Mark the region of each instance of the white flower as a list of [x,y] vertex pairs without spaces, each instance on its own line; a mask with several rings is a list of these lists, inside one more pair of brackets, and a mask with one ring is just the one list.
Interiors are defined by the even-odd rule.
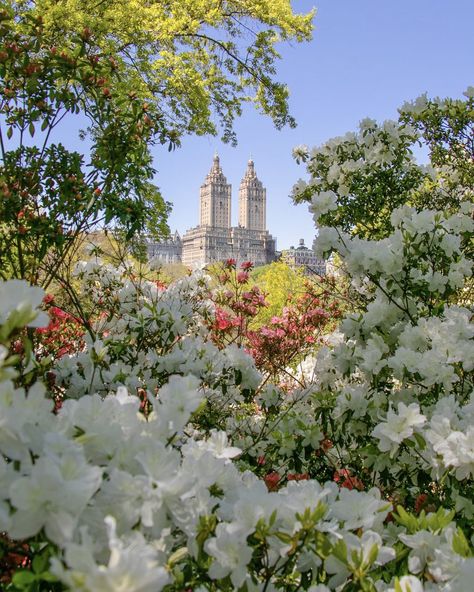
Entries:
[[422,572],[428,562],[433,558],[435,549],[440,545],[441,537],[425,530],[423,530],[412,535],[404,534],[399,535],[400,540],[411,549],[409,556],[408,566],[410,571],[416,574]]
[[470,426],[465,433],[458,431],[452,431],[447,437],[436,442],[433,436],[433,432],[429,431],[428,436],[433,443],[433,447],[436,452],[442,456],[443,462],[446,467],[454,467],[456,478],[462,480],[474,475],[474,427]]
[[292,195],[296,197],[301,193],[303,193],[307,187],[307,183],[303,180],[299,179],[292,189]]
[[369,404],[370,393],[368,385],[364,384],[360,385],[355,384],[353,385],[345,385],[343,391],[337,396],[337,406],[335,410],[335,415],[338,417],[342,415],[348,410],[352,411],[354,418],[361,418],[366,414]]
[[233,446],[228,446],[228,438],[226,433],[222,431],[211,430],[211,436],[206,440],[197,442],[198,447],[200,447],[210,451],[216,458],[223,459],[232,459],[241,454],[241,449]]
[[455,575],[450,583],[450,592],[466,592],[473,589],[474,575],[474,558],[470,557],[462,560],[458,565]]
[[202,394],[198,391],[199,383],[198,379],[193,376],[182,377],[180,376],[171,376],[168,383],[161,388],[154,404],[154,411],[150,420],[155,422],[156,429],[162,438],[170,437],[180,433],[189,420],[191,413],[195,411],[199,405],[202,399]]
[[[325,568],[329,574],[334,574],[330,579],[329,584],[332,589],[338,588],[345,580],[351,572],[355,573],[359,570],[361,565],[368,566],[373,559],[373,565],[383,565],[395,558],[396,554],[394,549],[382,545],[382,539],[378,533],[369,530],[365,532],[359,537],[351,533],[344,533],[343,538],[347,552],[347,564],[343,563],[340,559],[331,554],[325,562]],[[376,552],[374,555],[374,548]]]
[[322,215],[326,213],[337,209],[337,198],[336,194],[332,191],[326,191],[318,193],[313,196],[311,205],[309,209],[313,213],[313,217],[316,223]]
[[298,162],[301,160],[303,160],[308,157],[308,153],[309,151],[308,146],[304,145],[299,145],[295,147],[294,147],[292,152],[293,156],[296,160]]
[[474,86],[468,86],[466,90],[462,94],[468,98],[474,98]]
[[246,540],[246,536],[243,536],[235,526],[221,523],[216,527],[216,536],[206,541],[205,546],[206,551],[214,560],[209,569],[209,576],[213,579],[220,579],[225,577],[230,574],[232,583],[235,588],[239,588],[243,583],[246,577],[247,571],[247,566],[252,556],[252,549],[248,547]]
[[47,537],[58,544],[63,544],[72,538],[78,518],[93,495],[99,489],[102,479],[102,469],[87,464],[79,448],[71,444],[60,455],[54,451],[39,458],[31,469],[31,474],[17,479],[10,486],[10,497],[17,512],[12,517],[12,526],[9,533],[12,538],[24,539],[37,534],[44,526]]
[[227,359],[230,366],[241,373],[241,382],[242,388],[255,389],[258,387],[262,379],[261,373],[256,369],[254,360],[243,348],[239,347],[235,344],[232,344],[224,349],[224,354]]
[[339,243],[339,236],[335,228],[329,227],[320,227],[316,241],[316,254],[321,257],[323,257],[332,249],[336,247]]
[[387,364],[386,360],[381,358],[389,351],[389,348],[382,338],[378,335],[374,334],[371,338],[367,340],[367,345],[361,353],[363,357],[363,360],[360,367],[365,371],[374,374],[378,374],[382,368]]
[[14,389],[13,384],[8,380],[0,385],[0,450],[2,454],[19,461],[29,459],[31,452],[38,454],[42,446],[44,433],[51,427],[54,419],[52,413],[54,405],[53,400],[47,400],[45,396],[45,387],[40,383],[35,383],[27,393],[22,389]]
[[402,112],[406,112],[415,114],[419,114],[423,112],[427,108],[428,104],[427,94],[425,93],[420,96],[413,102],[405,102],[402,106],[400,110]]
[[341,488],[338,500],[331,504],[329,518],[335,518],[344,524],[344,528],[348,530],[354,530],[360,528],[372,528],[376,525],[381,524],[388,513],[391,507],[389,503],[380,499],[380,495],[377,489],[373,489],[368,492],[361,492]]
[[416,576],[410,575],[402,576],[399,580],[397,577],[397,582],[398,586],[395,588],[390,587],[386,592],[424,592],[424,588],[422,583]]
[[48,315],[43,312],[40,312],[36,309],[41,305],[45,292],[40,288],[35,286],[31,286],[24,280],[13,279],[8,281],[0,281],[0,326],[5,324],[14,317],[14,321],[15,327],[27,326],[34,327],[42,327],[48,325],[49,321]]
[[393,455],[403,440],[412,436],[415,428],[420,427],[426,422],[426,417],[420,413],[419,404],[413,403],[408,406],[401,402],[398,405],[398,413],[390,409],[387,414],[386,421],[378,424],[373,431],[371,435],[380,440],[378,446],[381,451],[385,452],[389,451]]
[[170,577],[165,567],[158,562],[158,553],[152,546],[145,543],[143,537],[137,535],[129,541],[123,541],[118,538],[115,531],[116,527],[114,518],[109,516],[105,519],[108,532],[110,555],[107,565],[97,564],[93,554],[93,541],[83,533],[83,539],[82,544],[71,543],[66,546],[65,557],[66,568],[57,559],[53,560],[52,571],[59,579],[73,590],[84,592],[159,592],[170,582]]

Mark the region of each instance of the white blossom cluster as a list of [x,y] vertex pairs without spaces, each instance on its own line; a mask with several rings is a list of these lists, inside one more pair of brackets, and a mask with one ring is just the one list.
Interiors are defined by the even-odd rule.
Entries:
[[334,138],[311,150],[304,146],[298,147],[292,152],[296,160],[305,162],[310,179],[306,182],[300,179],[293,189],[293,197],[297,200],[304,199],[311,202],[310,208],[317,226],[322,215],[334,210],[348,198],[361,181],[373,175],[374,170],[390,170],[396,166],[399,175],[423,172],[410,156],[400,159],[400,153],[409,152],[409,148],[418,138],[417,131],[408,125],[400,126],[397,122],[388,120],[379,126],[374,120],[368,118],[360,121],[358,133],[348,133],[344,136]]
[[[312,524],[331,542],[347,541],[348,549],[370,547],[372,564],[381,565],[395,554],[384,546],[379,531],[390,507],[375,490],[367,493],[340,491],[334,483],[322,486],[316,482],[294,483],[276,493],[269,493],[264,484],[250,473],[240,473],[230,460],[241,452],[229,445],[225,432],[213,432],[208,439],[184,437],[185,426],[202,401],[198,379],[190,375],[186,377],[173,376],[153,400],[153,413],[146,419],[138,413],[139,401],[122,387],[116,394],[102,398],[97,395],[85,395],[76,400],[67,400],[57,414],[52,413],[53,402],[45,396],[45,388],[38,382],[26,390],[17,388],[8,379],[1,382],[0,467],[0,528],[12,538],[27,539],[41,533],[59,549],[52,563],[52,572],[72,590],[96,591],[100,590],[159,591],[172,581],[172,556],[179,551],[196,559],[202,550],[198,542],[202,521],[213,517],[216,524],[203,543],[203,548],[210,559],[209,578],[217,581],[228,576],[236,589],[245,584],[251,589],[261,589],[248,567],[254,552],[247,539],[260,528],[266,541],[266,569],[276,572],[287,562],[292,536],[304,528],[303,515],[316,512]],[[301,557],[301,571],[323,560],[306,548]],[[326,557],[326,571],[341,580],[337,557]],[[22,314],[22,308],[13,306],[5,315]],[[364,529],[364,538],[359,540],[350,531]],[[25,289],[22,285],[21,302],[25,301]]]
[[[147,418],[139,412],[139,400],[122,385],[111,395],[73,393],[56,413],[44,386],[38,382],[25,389],[14,386],[11,375],[1,373],[0,392],[0,529],[16,540],[40,537],[56,546],[49,572],[69,589],[86,592],[126,590],[140,592],[181,589],[179,582],[184,564],[204,567],[207,574],[198,589],[207,590],[219,582],[222,589],[287,590],[302,581],[308,591],[341,590],[348,581],[370,582],[378,590],[459,590],[474,572],[472,562],[461,550],[467,543],[457,531],[450,513],[429,514],[414,527],[408,521],[395,526],[385,521],[392,507],[375,488],[364,492],[339,488],[333,481],[323,485],[314,480],[291,482],[272,493],[251,471],[241,471],[235,461],[243,451],[229,442],[226,432],[211,430],[206,436],[188,423],[203,405],[202,376],[181,370],[182,376],[170,375],[155,396],[148,395],[153,408]],[[432,410],[430,428],[426,430],[426,441],[444,465],[462,473],[457,476],[464,479],[467,469],[455,459],[456,446],[468,451],[471,421],[464,406],[453,404],[448,416],[440,401]],[[389,443],[380,447],[388,452],[429,423],[415,404],[400,400],[379,424],[373,438]],[[31,313],[40,301],[33,287],[6,283],[0,289],[15,295],[4,308],[4,327],[15,317],[15,325],[2,334],[6,344],[14,329],[32,322]],[[311,391],[292,395],[293,417],[280,419],[282,457],[301,405],[310,405]],[[383,578],[384,568],[397,560],[400,549],[405,549],[409,564],[399,577]],[[312,429],[299,425],[307,444],[317,449],[323,433],[315,420]],[[281,400],[281,393],[270,386],[260,394],[260,408],[271,407]],[[223,354],[244,373],[247,365],[233,348]],[[256,377],[250,377],[248,387],[256,388]],[[8,368],[9,362],[6,352],[1,362]],[[194,337],[198,343],[206,345],[200,336]]]
[[[289,391],[265,381],[250,355],[235,344],[219,349],[212,341],[208,330],[214,315],[207,276],[201,271],[166,288],[95,260],[79,264],[76,277],[95,320],[80,352],[65,355],[53,366],[45,384],[29,378],[34,364],[9,353],[25,327],[40,327],[47,319],[38,309],[44,293],[20,281],[0,282],[0,532],[40,553],[48,552],[45,578],[77,592],[176,592],[184,590],[290,591],[468,592],[474,575],[472,532],[474,518],[474,332],[472,305],[466,288],[472,276],[473,207],[467,200],[458,211],[418,210],[404,205],[390,214],[391,231],[380,240],[366,240],[340,227],[321,227],[318,242],[321,255],[336,253],[359,300],[358,310],[347,314],[334,334],[301,365],[302,388]],[[355,182],[368,163],[383,168],[398,164],[399,148],[414,139],[412,130],[366,120],[359,131],[309,154],[305,146],[296,149],[296,157],[317,164],[335,188],[320,190],[321,176],[310,181],[315,221],[340,209],[345,184]],[[55,407],[53,394],[62,398],[62,406]]]
[[54,370],[57,385],[67,389],[68,397],[79,397],[85,394],[99,393],[104,394],[123,386],[136,393],[137,387],[153,392],[172,374],[186,375],[191,374],[203,380],[206,385],[213,387],[225,377],[239,373],[241,388],[255,388],[262,379],[249,355],[237,347],[230,347],[222,352],[208,340],[203,320],[213,313],[213,304],[206,298],[208,278],[204,273],[198,272],[175,283],[164,290],[148,280],[132,281],[124,271],[96,261],[79,263],[77,275],[84,285],[84,291],[101,313],[93,325],[93,336],[86,334],[84,351],[61,358]]
[[[192,306],[197,284],[187,279],[187,295],[143,290],[125,286],[109,269],[105,282],[113,282],[112,296],[120,302],[103,323],[105,339],[88,345],[79,360],[70,357],[71,378],[90,357],[99,377],[87,387],[64,386],[66,398],[57,414],[44,386],[37,382],[25,389],[13,385],[7,350],[3,350],[0,390],[0,529],[16,540],[41,536],[56,547],[49,571],[69,589],[87,592],[124,590],[139,591],[179,590],[184,564],[206,571],[198,589],[210,591],[216,582],[222,589],[287,590],[300,585],[311,591],[342,590],[349,581],[384,590],[462,591],[474,574],[470,545],[447,510],[415,517],[400,510],[397,525],[385,521],[392,506],[382,495],[391,479],[405,471],[414,476],[423,472],[452,486],[446,493],[461,516],[473,518],[473,506],[465,492],[474,470],[472,379],[474,334],[469,310],[454,305],[434,310],[436,302],[422,300],[424,292],[444,298],[444,286],[459,287],[459,281],[442,283],[443,289],[426,290],[427,282],[407,269],[421,269],[428,254],[437,253],[443,278],[451,273],[445,259],[463,261],[459,237],[472,230],[470,217],[464,214],[449,217],[405,211],[395,214],[399,226],[383,248],[397,249],[398,263],[388,273],[381,262],[381,246],[338,234],[331,246],[347,259],[356,283],[374,282],[367,310],[359,315],[349,315],[342,325],[342,337],[319,355],[318,381],[312,388],[283,397],[276,387],[262,388],[256,400],[259,410],[239,420],[239,391],[258,388],[259,377],[247,355],[235,347],[217,351],[185,316],[203,314]],[[250,471],[241,471],[239,457],[255,442],[256,454],[265,454],[267,446],[277,448],[280,458],[293,455],[298,438],[304,447],[318,451],[327,432],[318,414],[322,405],[329,407],[335,429],[330,436],[338,446],[327,458],[349,460],[359,437],[372,444],[361,452],[380,487],[362,491],[340,489],[335,482],[293,481],[273,492]],[[169,326],[174,340],[161,355],[131,349],[138,365],[154,369],[131,382],[107,378],[108,348],[133,334],[151,308],[152,332]],[[3,310],[3,338],[33,320],[32,314],[40,299],[36,290],[23,284],[6,284],[0,289],[11,296]],[[199,415],[205,393],[225,404],[229,433],[236,432],[233,444],[225,431],[199,429]],[[159,376],[149,393],[152,412],[146,417],[139,412],[139,399],[127,392]],[[281,406],[267,432],[261,430],[266,421],[265,410]],[[91,272],[99,296],[107,293],[100,274]],[[239,386],[226,370],[239,369]],[[468,264],[462,263],[460,274],[468,275]],[[211,373],[217,380],[209,386]],[[239,440],[244,426],[248,433]]]
[[472,479],[474,475],[473,417],[474,403],[474,329],[472,309],[452,304],[472,275],[472,262],[466,254],[465,246],[472,238],[474,226],[470,205],[464,204],[462,211],[451,215],[434,211],[419,211],[406,207],[393,211],[394,233],[380,241],[363,240],[332,228],[321,228],[320,243],[325,251],[336,251],[342,260],[354,287],[368,301],[363,312],[348,314],[339,327],[342,334],[333,346],[321,348],[316,363],[314,389],[331,394],[312,398],[313,411],[329,404],[329,415],[337,421],[329,437],[344,444],[335,456],[349,464],[354,455],[350,452],[360,446],[359,461],[373,468],[375,483],[387,488],[403,475],[408,479],[413,492],[435,488],[434,483],[443,482],[442,498],[471,520],[474,515]]

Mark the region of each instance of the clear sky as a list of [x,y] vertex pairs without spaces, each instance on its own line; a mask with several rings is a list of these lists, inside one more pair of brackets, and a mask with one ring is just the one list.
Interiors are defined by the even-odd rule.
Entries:
[[316,6],[314,40],[307,44],[282,45],[279,78],[289,84],[291,112],[298,122],[297,129],[274,130],[270,119],[248,109],[237,123],[238,145],[235,149],[223,144],[216,138],[184,138],[181,148],[169,154],[164,146],[154,149],[154,165],[157,170],[156,181],[166,199],[173,203],[173,212],[169,220],[171,231],[177,230],[181,233],[198,224],[199,188],[211,165],[214,151],[218,151],[224,172],[233,189],[232,222],[237,223],[238,187],[251,153],[259,177],[267,189],[267,228],[277,239],[277,249],[286,248],[304,238],[307,245],[311,244],[315,231],[306,205],[293,206],[289,196],[292,186],[306,172],[292,160],[292,148],[298,144],[318,145],[330,138],[354,130],[361,119],[368,116],[380,121],[397,117],[397,107],[425,92],[430,96],[459,97],[469,85],[474,85],[474,0],[294,0],[294,11],[305,12]]

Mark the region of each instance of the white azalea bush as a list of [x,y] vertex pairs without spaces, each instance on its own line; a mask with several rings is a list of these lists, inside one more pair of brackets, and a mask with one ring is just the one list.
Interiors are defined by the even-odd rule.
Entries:
[[[77,590],[300,590],[462,590],[473,571],[472,548],[468,538],[471,521],[471,455],[472,328],[469,311],[457,306],[439,306],[446,293],[461,286],[458,275],[434,291],[427,290],[430,280],[408,270],[422,268],[425,254],[437,252],[439,272],[449,277],[445,235],[451,234],[464,240],[473,227],[469,214],[448,216],[432,213],[432,224],[418,229],[414,211],[397,212],[401,236],[388,248],[398,248],[399,264],[391,275],[376,267],[381,247],[337,233],[333,247],[344,256],[356,254],[354,239],[361,251],[353,282],[370,300],[365,312],[345,318],[339,344],[319,352],[317,380],[311,387],[288,395],[271,386],[260,387],[249,357],[245,365],[224,350],[201,355],[203,369],[218,354],[241,365],[239,380],[227,373],[227,389],[221,379],[211,385],[208,373],[187,364],[181,345],[193,340],[211,347],[192,319],[177,329],[164,357],[176,355],[172,374],[160,366],[152,371],[162,375],[146,393],[152,410],[144,414],[134,391],[146,378],[137,371],[134,383],[101,381],[87,392],[63,379],[64,403],[54,412],[54,400],[43,384],[15,385],[15,360],[6,349],[23,325],[34,323],[32,310],[40,303],[36,290],[23,283],[4,284],[1,289],[17,293],[3,313],[0,447],[2,451],[0,525],[10,540],[26,541],[35,559],[31,569],[16,571],[10,589]],[[330,465],[348,480],[357,476],[365,490],[313,479],[294,480],[272,488],[247,467],[249,454],[242,445],[276,448],[284,463],[289,438],[306,438],[304,449],[322,465]],[[208,393],[217,405],[219,388],[229,433],[211,428],[205,409]],[[68,358],[69,369],[89,355],[99,374],[109,365],[108,355],[93,357],[94,344],[86,344],[84,351]],[[416,513],[412,500],[426,490],[438,503],[435,511]],[[131,298],[144,304],[155,301],[141,289]],[[112,320],[105,320],[111,340],[117,339]],[[193,298],[181,297],[183,304],[176,310],[189,310]],[[126,305],[123,317],[141,314]],[[302,410],[312,418],[295,423]],[[411,249],[418,249],[422,256],[413,259]],[[437,362],[429,367],[427,351]],[[468,262],[458,267],[468,272]],[[130,336],[122,329],[122,340]]]
[[0,445],[2,454],[0,489],[1,529],[10,539],[25,541],[34,555],[32,570],[15,572],[11,589],[29,589],[41,583],[42,589],[158,591],[187,589],[218,590],[310,589],[323,580],[329,590],[352,580],[366,586],[380,579],[381,567],[396,558],[396,551],[384,542],[387,535],[384,522],[392,505],[375,489],[364,492],[341,490],[333,482],[322,485],[315,481],[293,482],[275,492],[269,492],[265,484],[250,472],[241,472],[232,461],[241,451],[229,444],[226,433],[214,431],[205,439],[188,423],[204,400],[199,379],[194,376],[172,376],[150,400],[153,409],[147,417],[139,412],[140,401],[123,387],[105,397],[95,394],[68,400],[53,414],[54,403],[40,382],[25,388],[16,386],[11,368],[16,361],[5,352],[17,328],[32,321],[31,307],[22,305],[35,291],[24,283],[14,285],[19,297],[4,314],[2,361]]
[[[375,170],[355,156],[342,171],[341,153],[333,144],[314,152],[336,184],[321,190],[320,169],[309,166],[310,181],[298,188],[311,196],[316,221],[336,224],[319,228],[320,254],[336,253],[355,297],[353,310],[302,365],[306,375],[291,392],[272,383],[256,369],[252,356],[235,344],[217,347],[210,331],[215,314],[209,280],[202,271],[166,288],[95,259],[79,264],[76,278],[92,316],[84,340],[54,363],[43,357],[35,361],[30,338],[33,330],[47,321],[39,309],[43,293],[21,281],[0,283],[0,540],[1,585],[8,591],[149,592],[216,591],[468,592],[474,576],[473,522],[474,516],[474,332],[468,284],[472,273],[473,208],[467,191],[444,211],[404,205],[414,187],[436,177],[400,156],[419,132],[365,122],[360,137],[349,138],[359,150],[362,137]],[[391,186],[395,193],[375,234],[336,223],[352,207],[351,192],[366,183],[397,178],[406,180]],[[341,174],[355,183],[344,186]],[[460,183],[448,185],[455,194]]]

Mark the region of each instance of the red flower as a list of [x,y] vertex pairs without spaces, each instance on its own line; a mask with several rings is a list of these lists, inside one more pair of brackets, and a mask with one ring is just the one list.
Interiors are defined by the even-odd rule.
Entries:
[[419,495],[418,496],[415,501],[415,505],[414,508],[416,513],[420,513],[422,509],[426,506],[426,503],[428,499],[428,495],[424,493]]
[[287,476],[287,480],[289,481],[293,480],[297,481],[304,480],[309,480],[309,474],[307,473],[289,473]]
[[223,309],[217,308],[216,310],[215,325],[217,329],[224,331],[232,327],[233,325],[232,321],[230,317]]
[[275,472],[270,472],[264,477],[264,481],[269,491],[276,491],[278,488],[278,484],[280,480],[280,476],[279,473]]
[[253,263],[249,261],[245,261],[240,265],[241,269],[245,271],[249,270],[253,267]]
[[224,264],[226,268],[232,268],[232,269],[236,267],[236,260],[232,258],[228,259],[227,259]]
[[350,471],[347,469],[338,469],[335,473],[333,479],[342,489],[342,487],[346,488],[350,490],[355,489],[361,491],[365,489],[363,482],[356,476],[352,476]]
[[331,447],[332,449],[333,445],[332,441],[328,439],[324,439],[321,443],[321,448],[322,448],[324,452],[327,452]]

